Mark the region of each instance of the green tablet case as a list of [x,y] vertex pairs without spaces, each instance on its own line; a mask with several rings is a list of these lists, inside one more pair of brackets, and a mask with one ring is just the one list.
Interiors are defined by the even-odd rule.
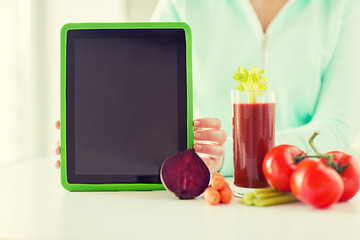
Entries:
[[184,31],[186,47],[186,68],[187,114],[187,130],[186,135],[188,148],[193,146],[193,128],[192,124],[193,118],[192,77],[192,56],[191,50],[192,46],[191,37],[191,32],[190,28],[187,24],[180,22],[146,22],[142,23],[136,22],[138,23],[70,23],[63,26],[61,30],[61,70],[60,75],[61,79],[60,83],[61,111],[60,119],[61,119],[60,139],[61,147],[61,183],[64,188],[70,191],[116,191],[151,190],[163,190],[164,188],[162,184],[144,183],[108,183],[104,184],[92,183],[93,184],[71,183],[68,182],[67,149],[67,124],[66,120],[67,106],[66,92],[67,86],[66,78],[67,74],[66,64],[67,58],[67,36],[69,31],[74,30],[110,29],[160,29],[181,29]]

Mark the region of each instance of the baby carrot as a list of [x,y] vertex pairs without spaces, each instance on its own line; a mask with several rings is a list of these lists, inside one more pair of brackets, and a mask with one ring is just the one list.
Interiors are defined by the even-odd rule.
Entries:
[[226,187],[226,182],[224,177],[220,174],[215,172],[216,173],[213,173],[211,180],[211,186],[215,189],[219,191],[223,189],[224,189],[225,185]]
[[229,203],[231,201],[232,197],[232,193],[231,188],[227,185],[226,184],[225,188],[220,191],[221,201],[223,203]]
[[221,198],[220,194],[217,190],[210,186],[204,191],[204,198],[208,203],[212,205],[216,205],[220,202]]

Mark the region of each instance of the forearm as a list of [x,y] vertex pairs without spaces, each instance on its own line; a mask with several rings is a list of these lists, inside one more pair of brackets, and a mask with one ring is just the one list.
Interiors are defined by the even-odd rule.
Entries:
[[352,144],[355,137],[356,132],[355,127],[351,127],[344,122],[338,120],[330,119],[324,119],[322,120],[315,120],[303,126],[295,128],[291,128],[278,131],[276,133],[275,145],[285,144],[289,144],[297,146],[305,152],[309,154],[313,154],[313,152],[309,145],[308,141],[312,134],[316,131],[320,131],[320,134],[316,138],[314,142],[318,150],[323,153],[334,150],[344,151],[352,154],[356,154],[352,148]]

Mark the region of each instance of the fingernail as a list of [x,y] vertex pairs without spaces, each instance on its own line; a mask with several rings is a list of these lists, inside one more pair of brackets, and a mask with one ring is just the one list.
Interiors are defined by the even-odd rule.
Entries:
[[59,169],[60,167],[60,161],[58,161],[60,160],[56,161],[55,166],[56,169]]
[[194,121],[194,126],[196,126],[200,125],[200,121],[196,121],[198,120]]
[[55,124],[55,126],[58,130],[60,127],[60,121],[56,121]]
[[194,133],[194,138],[199,138],[200,137],[200,133]]
[[60,147],[57,147],[55,152],[56,152],[57,155],[60,155],[60,150],[61,152]]

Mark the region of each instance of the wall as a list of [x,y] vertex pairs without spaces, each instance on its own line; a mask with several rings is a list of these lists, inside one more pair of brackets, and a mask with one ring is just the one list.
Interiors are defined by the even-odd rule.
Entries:
[[152,12],[156,5],[158,1],[159,0],[127,0],[127,21],[149,21],[152,14]]

